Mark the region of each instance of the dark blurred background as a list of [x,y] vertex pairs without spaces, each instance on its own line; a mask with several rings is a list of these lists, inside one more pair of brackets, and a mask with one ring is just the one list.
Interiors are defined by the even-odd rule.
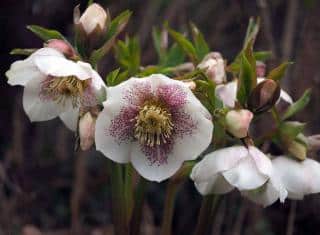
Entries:
[[[110,199],[106,159],[100,154],[93,151],[82,153],[73,153],[73,134],[64,127],[62,123],[56,120],[46,122],[30,123],[22,108],[22,87],[9,87],[4,74],[12,62],[23,57],[8,55],[13,48],[37,48],[42,46],[41,41],[24,27],[29,24],[37,24],[45,27],[57,29],[68,37],[72,36],[72,21],[73,7],[80,3],[83,10],[87,1],[63,0],[0,0],[0,6],[0,118],[0,235],[52,235],[83,234],[97,235],[111,234]],[[126,31],[129,35],[138,34],[141,43],[143,65],[155,63],[156,57],[151,39],[151,30],[154,25],[160,26],[167,19],[172,27],[182,32],[187,28],[189,21],[193,21],[201,29],[213,50],[220,51],[229,62],[242,46],[247,24],[250,16],[261,16],[262,26],[256,45],[257,49],[272,50],[274,56],[267,65],[270,69],[282,60],[291,60],[295,62],[283,81],[285,88],[295,99],[301,95],[306,88],[312,87],[313,93],[312,101],[304,112],[298,116],[300,121],[308,121],[307,134],[314,134],[320,132],[320,65],[320,2],[316,0],[219,0],[156,0],[152,1],[132,0],[122,1],[118,0],[95,1],[109,8],[113,17],[127,8],[134,12]],[[236,191],[225,196],[218,210],[217,218],[212,222],[214,235],[278,235],[319,234],[320,216],[320,195],[308,196],[305,200],[294,203],[288,201],[284,204],[276,203],[267,209],[263,209],[240,197]],[[187,182],[178,195],[173,225],[174,234],[190,234],[194,228],[201,199],[191,182]],[[146,235],[158,233],[162,213],[165,190],[165,184],[154,184],[150,182],[144,207],[142,233]],[[107,58],[101,72],[104,74],[116,68],[112,61]]]

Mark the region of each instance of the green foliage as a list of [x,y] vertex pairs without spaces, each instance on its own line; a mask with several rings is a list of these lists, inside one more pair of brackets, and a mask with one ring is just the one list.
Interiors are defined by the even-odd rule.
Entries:
[[254,42],[252,43],[253,45],[255,41],[259,31],[260,27],[260,20],[259,18],[255,19],[252,16],[249,20],[249,21],[245,38],[243,46],[243,48],[246,48],[249,42],[250,43],[252,41]]
[[290,62],[284,62],[277,67],[271,71],[270,72],[267,77],[267,79],[271,79],[277,81],[278,81],[284,76],[288,66],[294,63]]
[[311,97],[311,90],[309,89],[304,92],[304,93],[295,103],[291,104],[287,110],[285,112],[282,117],[282,120],[285,120],[291,117],[306,107],[306,106],[309,102]]
[[200,31],[196,26],[195,24],[191,23],[190,22],[190,26],[193,39],[194,45],[196,52],[197,58],[199,61],[203,59],[205,55],[207,55],[210,51],[210,49],[207,43],[204,38],[203,34]]
[[305,123],[303,123],[295,121],[288,121],[284,122],[281,122],[281,123],[279,127],[279,132],[280,138],[286,141],[290,141],[295,139],[304,129],[305,125]]
[[61,33],[55,30],[49,29],[47,29],[43,27],[35,25],[30,25],[26,28],[35,34],[44,41],[47,41],[51,39],[59,39],[67,41]]
[[28,56],[35,52],[38,49],[32,48],[28,49],[16,48],[14,49],[9,53],[12,55],[24,55]]
[[257,61],[265,61],[269,59],[272,55],[272,52],[270,51],[258,51],[253,53],[256,60]]

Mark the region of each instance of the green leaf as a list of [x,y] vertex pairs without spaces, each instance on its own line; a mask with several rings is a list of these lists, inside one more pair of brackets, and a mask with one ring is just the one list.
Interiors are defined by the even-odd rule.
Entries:
[[277,81],[278,81],[284,76],[288,66],[294,63],[290,62],[284,62],[277,67],[271,71],[270,72],[267,77],[267,79],[271,79]]
[[165,57],[160,65],[164,66],[165,67],[169,67],[176,66],[183,63],[185,60],[185,56],[184,52],[181,47],[174,43],[170,48]]
[[272,53],[271,51],[258,51],[253,53],[256,60],[257,61],[265,61],[269,59],[270,57],[271,59]]
[[115,85],[115,81],[120,71],[120,68],[119,68],[115,70],[114,70],[107,75],[106,80],[108,86],[113,86]]
[[63,35],[59,32],[55,30],[49,29],[44,28],[36,25],[31,25],[27,26],[27,30],[28,29],[35,34],[44,41],[47,41],[51,39],[57,39],[66,40]]
[[26,49],[17,48],[13,49],[10,53],[12,55],[25,55],[29,56],[30,55],[39,49],[32,48]]
[[245,54],[242,54],[240,64],[240,72],[238,84],[237,98],[240,103],[245,106],[247,100],[250,94],[252,89],[254,88],[252,80],[252,77],[255,76],[252,68],[250,63],[246,57]]
[[111,21],[107,35],[107,39],[105,43],[102,47],[98,49],[93,51],[90,57],[90,60],[91,64],[96,65],[101,58],[106,55],[115,44],[116,38],[122,31],[125,27],[127,24],[132,13],[131,11],[127,10],[121,13],[121,14]]
[[90,5],[94,3],[94,0],[88,0],[87,6],[89,7]]
[[304,123],[299,122],[295,121],[289,121],[285,122],[282,122],[279,127],[279,132],[281,139],[285,141],[286,142],[288,142],[295,139],[298,135],[299,134],[303,131],[306,124]]
[[250,64],[252,72],[251,77],[251,84],[252,90],[257,84],[256,67],[256,62],[255,58],[253,54],[253,47],[254,41],[252,38],[247,44],[247,45],[244,49],[244,53],[247,59]]
[[295,114],[299,112],[300,111],[305,108],[305,106],[309,103],[311,96],[311,90],[309,89],[304,92],[304,93],[296,102],[289,106],[289,107],[286,111],[282,117],[282,120],[285,120],[291,117]]
[[244,42],[243,48],[246,48],[248,43],[252,40],[254,45],[254,43],[256,38],[259,31],[260,25],[260,20],[259,18],[255,19],[252,16],[249,20],[249,24],[248,25],[246,34]]
[[152,35],[154,46],[158,55],[159,59],[160,62],[163,55],[161,48],[161,34],[160,30],[158,30],[155,26],[152,30]]
[[196,50],[192,43],[182,34],[175,31],[171,29],[168,29],[169,34],[172,36],[172,37],[183,50],[189,57],[192,62],[197,63],[198,61],[197,59],[197,55]]
[[191,23],[190,24],[191,30],[196,52],[198,60],[201,61],[204,57],[206,55],[210,52],[209,46],[205,40],[203,35],[196,26],[195,24]]

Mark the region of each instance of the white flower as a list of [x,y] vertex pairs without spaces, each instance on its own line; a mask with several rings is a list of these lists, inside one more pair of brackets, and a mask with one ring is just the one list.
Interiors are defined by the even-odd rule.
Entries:
[[[217,86],[215,92],[218,98],[223,102],[225,106],[232,108],[235,106],[235,102],[237,101],[236,94],[237,96],[237,80],[233,80],[233,81],[223,84]],[[277,102],[281,101],[279,100],[281,99],[286,102],[290,104],[294,103],[293,102],[292,98],[289,95],[289,94],[282,89],[281,89],[280,93],[280,97],[278,101]],[[260,83],[266,79],[258,76],[257,82]]]
[[62,53],[52,48],[41,48],[24,60],[14,62],[6,73],[9,85],[24,85],[23,104],[24,109],[31,121],[44,121],[52,119],[59,116],[66,125],[72,130],[76,130],[79,110],[79,106],[95,106],[98,102],[97,97],[100,97],[105,90],[103,81],[97,73],[89,64],[80,61],[76,62],[66,59]]
[[234,146],[221,149],[213,152],[207,155],[198,163],[194,167],[190,176],[199,192],[203,195],[212,194],[224,194],[229,192],[233,189],[236,188],[241,191],[252,190],[259,188],[268,181],[272,174],[272,167],[271,160],[263,153],[254,146],[250,146],[247,148],[243,146]]
[[145,78],[132,78],[114,87],[107,88],[107,100],[103,103],[104,109],[99,115],[96,124],[96,129],[95,138],[96,148],[109,158],[116,162],[123,163],[131,162],[137,171],[144,177],[150,180],[159,182],[168,178],[174,174],[186,160],[192,160],[198,157],[207,147],[211,141],[213,128],[210,114],[193,94],[186,84],[180,81],[173,80],[163,75],[155,74]]
[[272,162],[273,166],[279,177],[282,183],[288,192],[288,198],[293,199],[303,199],[304,196],[309,194],[320,193],[320,165],[317,161],[310,159],[306,159],[302,161],[298,161],[285,156],[280,156],[275,158]]
[[247,136],[248,131],[253,115],[251,111],[244,109],[240,109],[242,110],[232,110],[227,113],[225,118],[227,130],[234,136],[238,138],[243,138]]
[[226,81],[226,77],[224,60],[219,52],[212,52],[207,55],[206,55],[202,61],[197,67],[201,69],[204,69],[207,76],[213,81],[217,84],[220,84]]
[[105,28],[107,19],[107,15],[106,11],[98,4],[94,3],[87,8],[80,18],[79,21],[87,35],[91,34],[94,30],[98,27],[101,32],[104,28]]

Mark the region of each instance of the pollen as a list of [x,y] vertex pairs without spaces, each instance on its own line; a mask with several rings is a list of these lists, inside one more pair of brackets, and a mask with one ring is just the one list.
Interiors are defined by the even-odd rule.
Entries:
[[139,112],[135,119],[136,122],[134,128],[134,135],[138,140],[141,144],[151,147],[165,143],[166,143],[171,136],[173,131],[174,126],[172,122],[172,117],[170,113],[164,106],[157,102],[146,102],[142,107]]
[[42,98],[50,99],[59,103],[65,103],[67,99],[71,99],[72,104],[75,108],[79,105],[80,99],[86,89],[89,85],[90,80],[79,80],[77,77],[73,76],[67,76],[65,77],[54,77],[47,79],[43,82],[41,86],[41,90],[40,94]]

